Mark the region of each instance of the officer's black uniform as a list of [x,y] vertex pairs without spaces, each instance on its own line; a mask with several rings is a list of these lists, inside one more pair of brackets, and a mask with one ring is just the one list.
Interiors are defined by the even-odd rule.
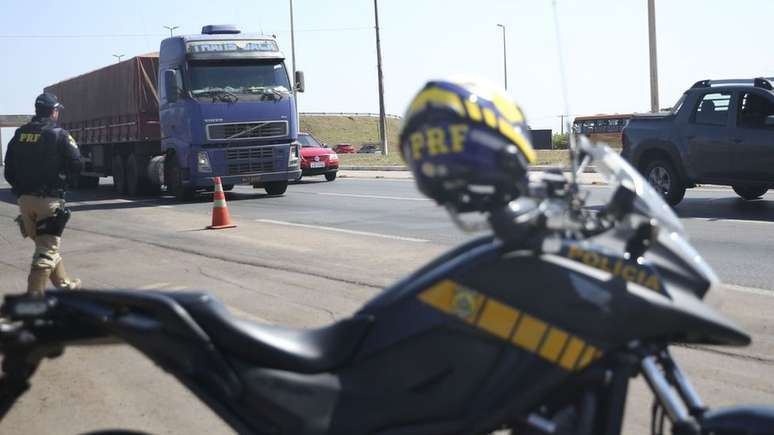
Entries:
[[[17,197],[26,194],[63,198],[68,178],[77,176],[82,168],[81,156],[77,145],[66,130],[62,129],[50,117],[35,116],[32,121],[18,129],[9,144],[5,159],[5,177]],[[36,107],[40,106],[39,102],[55,107],[59,103],[49,94],[42,94],[36,101]]]
[[59,251],[62,233],[69,217],[69,211],[65,206],[64,195],[68,178],[77,177],[82,169],[82,162],[77,144],[67,131],[57,126],[58,110],[63,108],[54,95],[43,93],[35,101],[36,115],[31,122],[18,129],[9,144],[5,160],[5,176],[18,200],[20,215],[18,220],[23,237],[29,237],[36,243],[28,281],[28,294],[39,296],[43,294],[49,278],[57,288],[72,289],[80,287],[80,280],[67,277]]

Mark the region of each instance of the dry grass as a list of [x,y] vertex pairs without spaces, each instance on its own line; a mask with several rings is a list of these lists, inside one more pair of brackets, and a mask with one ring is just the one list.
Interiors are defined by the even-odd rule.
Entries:
[[[331,146],[341,143],[348,143],[359,149],[361,145],[368,143],[379,143],[378,117],[358,116],[302,116],[300,120],[300,131],[310,133],[322,142]],[[390,152],[397,154],[398,133],[400,126],[400,119],[387,118],[387,141],[390,146]]]
[[[360,116],[302,116],[300,120],[301,132],[311,132],[318,140],[331,146],[341,143],[348,143],[359,149],[362,144],[369,143],[379,143],[378,122],[378,117]],[[398,150],[398,134],[401,121],[397,119],[387,118],[387,140],[389,145],[389,155],[385,156],[369,154],[340,154],[342,165],[375,166],[402,166],[404,163]],[[537,150],[537,165],[568,166],[568,150]]]

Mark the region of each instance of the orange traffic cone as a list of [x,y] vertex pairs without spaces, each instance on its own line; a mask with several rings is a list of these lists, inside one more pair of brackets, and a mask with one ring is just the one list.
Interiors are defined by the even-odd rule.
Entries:
[[233,228],[237,226],[231,222],[231,221],[220,177],[214,177],[214,192],[213,199],[212,224],[206,228],[209,229],[218,229]]

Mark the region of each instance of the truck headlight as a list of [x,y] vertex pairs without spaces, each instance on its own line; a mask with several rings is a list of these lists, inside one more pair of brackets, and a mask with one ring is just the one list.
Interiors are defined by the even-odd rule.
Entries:
[[200,151],[197,155],[197,166],[198,172],[212,172],[212,169],[208,155],[207,151]]
[[300,145],[297,143],[291,143],[289,151],[289,155],[288,166],[295,166],[298,164],[299,154],[299,149]]

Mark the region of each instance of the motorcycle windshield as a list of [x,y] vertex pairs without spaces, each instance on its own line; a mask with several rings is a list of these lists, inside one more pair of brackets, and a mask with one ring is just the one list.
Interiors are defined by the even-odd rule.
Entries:
[[614,187],[623,186],[637,194],[634,203],[634,208],[637,213],[657,220],[660,225],[673,232],[677,232],[682,238],[687,238],[683,225],[667,203],[663,199],[661,195],[642,177],[640,173],[618,154],[613,151],[607,146],[600,144],[593,144],[584,137],[579,140],[580,150],[591,158],[592,164],[596,165],[596,170],[604,177],[607,183]]

